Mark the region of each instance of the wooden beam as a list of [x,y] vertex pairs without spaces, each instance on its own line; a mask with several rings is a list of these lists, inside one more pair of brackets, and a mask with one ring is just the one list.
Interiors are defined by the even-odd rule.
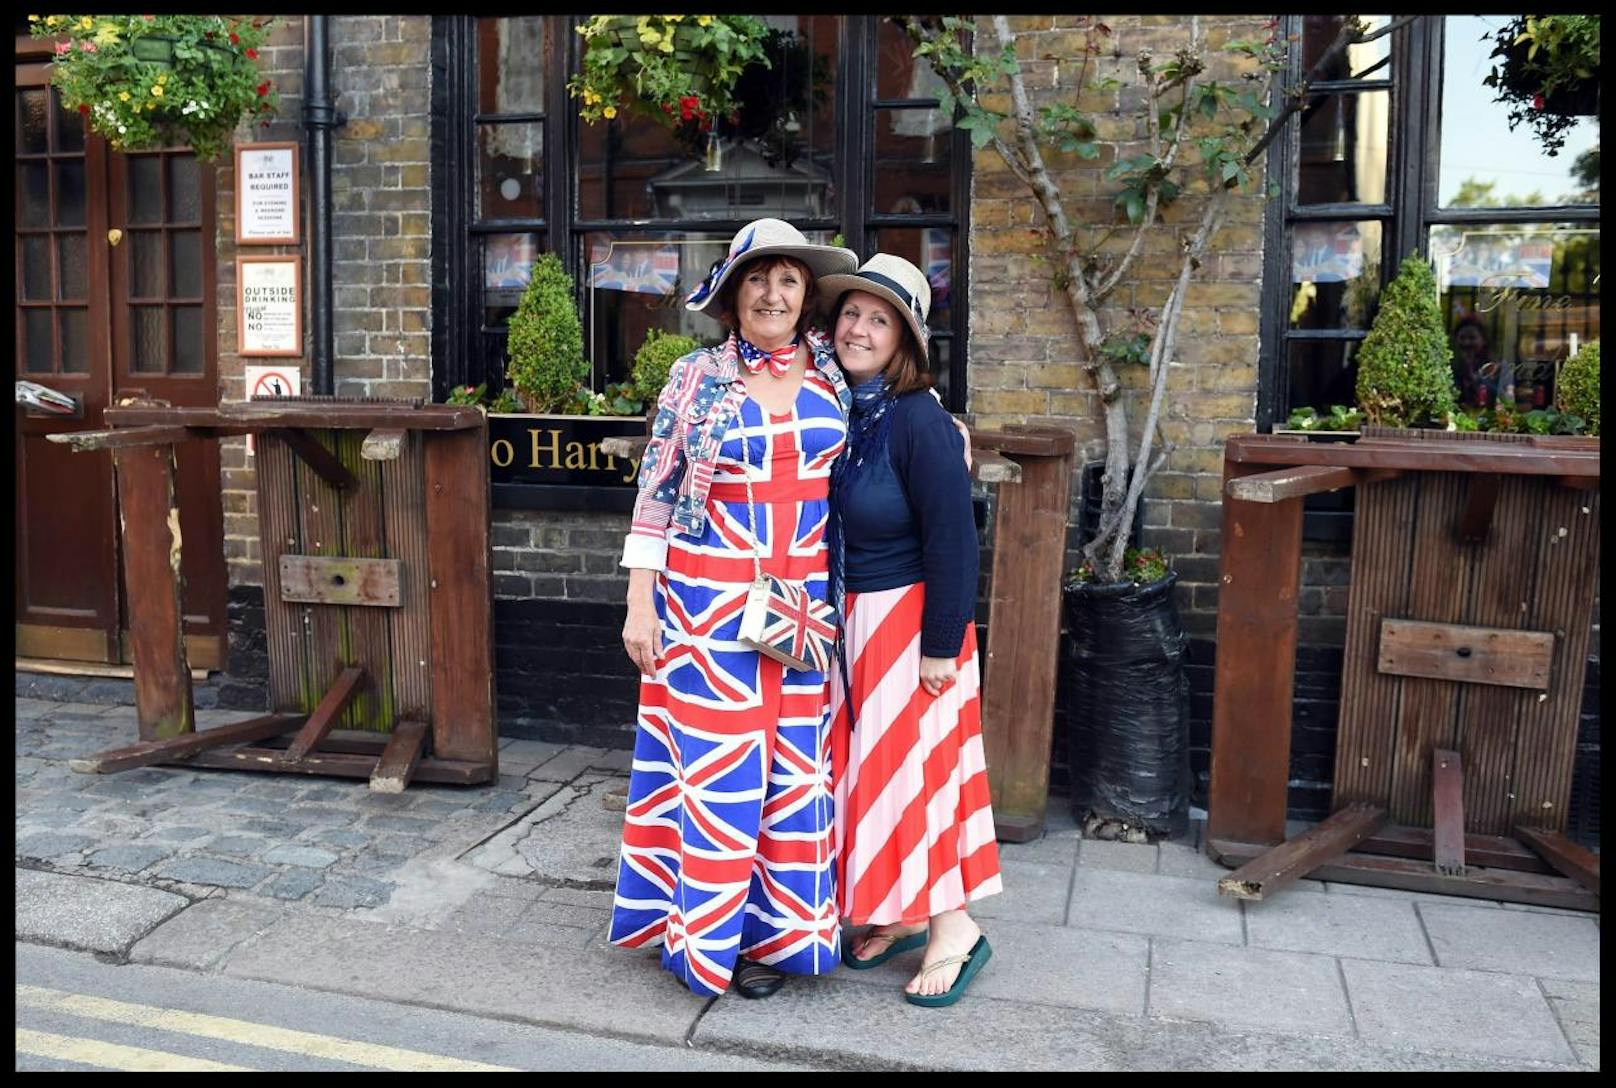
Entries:
[[1600,473],[1599,440],[1589,438],[1587,446],[1541,446],[1515,443],[1444,440],[1412,441],[1366,438],[1354,443],[1293,443],[1272,440],[1271,436],[1235,435],[1226,439],[1225,459],[1241,464],[1260,465],[1325,465],[1422,471],[1561,476],[1597,480]]
[[400,456],[406,432],[399,428],[379,428],[369,432],[364,439],[361,448],[361,457],[366,460],[384,461],[395,460]]
[[280,597],[283,601],[334,605],[399,607],[401,602],[400,578],[401,562],[396,559],[376,559],[282,554],[279,559]]
[[[1267,505],[1227,498],[1222,505],[1221,551],[1208,816],[1208,834],[1237,841],[1278,843],[1284,842],[1297,630],[1302,518],[1302,498]],[[1225,482],[1263,470],[1225,460]]]
[[[1600,898],[1570,878],[1555,875],[1471,866],[1463,877],[1439,874],[1428,862],[1407,858],[1376,856],[1353,852],[1319,866],[1310,873],[1310,879],[1447,895],[1496,900],[1598,913]],[[1267,845],[1208,838],[1208,852],[1223,865],[1241,865],[1271,849]]]
[[[1514,838],[1467,833],[1464,839],[1467,864],[1489,868],[1511,869],[1528,872],[1550,873],[1554,870]],[[1419,828],[1400,825],[1385,825],[1356,846],[1357,853],[1408,858],[1431,862],[1434,857],[1434,831],[1430,828]]]
[[442,758],[497,765],[498,744],[495,711],[493,633],[489,564],[489,444],[485,428],[432,437],[424,446],[424,501],[427,538],[426,579],[430,603],[431,723],[433,751]]
[[[199,753],[186,765],[230,769],[240,769],[286,773],[335,776],[370,779],[379,761],[377,755],[315,752],[297,762],[283,761],[281,751],[273,748],[243,746]],[[491,782],[497,778],[497,769],[489,763],[422,758],[415,769],[413,781],[468,785]]]
[[412,777],[421,759],[428,732],[427,724],[420,721],[397,722],[386,748],[377,762],[370,779],[370,789],[377,793],[393,794],[402,793]]
[[996,452],[1000,454],[1057,457],[1071,454],[1075,448],[1075,438],[1072,432],[1057,428],[1008,426],[1001,430],[971,431],[970,438],[973,454],[979,450]]
[[1478,474],[1470,477],[1467,483],[1467,494],[1457,533],[1461,541],[1470,544],[1484,543],[1488,534],[1499,492],[1500,476],[1493,474]]
[[213,436],[201,430],[179,425],[151,425],[142,427],[49,434],[45,436],[48,441],[69,446],[76,452],[118,449],[167,444]]
[[1263,900],[1323,864],[1344,854],[1383,823],[1386,815],[1384,810],[1361,804],[1353,804],[1342,808],[1318,825],[1247,862],[1232,874],[1219,880],[1217,886],[1220,894],[1242,899]]
[[175,491],[176,458],[173,444],[126,449],[115,455],[125,585],[130,623],[130,649],[133,662],[137,718],[141,740],[155,740],[195,731],[193,694],[182,628],[184,586],[179,506]]
[[1553,632],[1484,627],[1395,619],[1382,619],[1376,670],[1381,673],[1456,682],[1497,685],[1546,691],[1556,643]]
[[1331,492],[1354,485],[1356,481],[1354,469],[1348,467],[1325,465],[1299,465],[1232,479],[1225,486],[1225,494],[1232,498],[1250,502],[1273,503],[1317,493]]
[[1463,875],[1465,871],[1464,824],[1461,759],[1457,751],[1438,748],[1432,752],[1433,840],[1433,863],[1437,872],[1447,875]]
[[996,484],[1005,483],[1015,484],[1021,482],[1022,473],[1020,464],[992,450],[977,450],[973,448],[972,455],[972,473],[979,482]]
[[485,417],[478,407],[443,405],[379,404],[365,401],[296,403],[276,400],[221,404],[216,407],[172,407],[135,404],[105,409],[103,420],[110,426],[132,426],[146,424],[180,424],[188,426],[214,426],[244,424],[255,431],[285,428],[332,427],[374,429],[395,427],[410,430],[450,430],[473,429],[483,425]]
[[273,714],[233,724],[162,740],[146,741],[133,745],[105,751],[93,756],[69,761],[70,770],[82,773],[108,773],[166,762],[173,762],[221,745],[257,742],[284,733],[295,727],[301,719],[301,714]]
[[352,488],[356,482],[352,474],[335,455],[306,430],[299,428],[275,429],[274,434],[285,441],[295,454],[317,475],[335,490],[346,490]]
[[301,760],[320,743],[335,725],[340,714],[356,693],[365,676],[363,669],[348,667],[341,672],[282,757],[287,763]]
[[1556,831],[1545,829],[1517,826],[1514,830],[1517,837],[1559,872],[1577,881],[1596,895],[1600,894],[1600,857]]

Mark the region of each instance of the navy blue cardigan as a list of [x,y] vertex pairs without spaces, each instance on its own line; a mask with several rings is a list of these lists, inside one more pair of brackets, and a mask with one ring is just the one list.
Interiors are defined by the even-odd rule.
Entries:
[[925,391],[903,395],[893,405],[884,458],[877,455],[837,496],[842,515],[846,588],[855,592],[869,592],[925,582],[925,597],[920,652],[926,657],[955,658],[961,649],[966,625],[974,619],[979,562],[969,474],[963,459],[963,440],[946,410]]

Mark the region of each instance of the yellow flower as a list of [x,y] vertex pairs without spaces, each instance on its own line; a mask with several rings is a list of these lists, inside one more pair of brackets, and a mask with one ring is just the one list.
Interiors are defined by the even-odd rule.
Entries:
[[89,16],[84,16],[80,21],[79,26],[81,29],[88,30],[94,28],[94,20]]
[[55,15],[46,16],[45,22],[48,27],[54,27],[62,22],[62,17]]
[[131,96],[128,91],[121,91],[118,96],[121,101],[128,102]]
[[706,15],[697,16],[697,24],[701,27],[708,27],[712,22],[712,16]]
[[663,17],[666,21],[676,23],[681,22],[684,17],[683,15],[667,15]]
[[604,117],[609,120],[615,118],[618,112],[617,108],[614,106],[607,106],[603,112]]
[[153,85],[150,93],[155,97],[162,97],[164,93],[164,88],[159,84],[157,85]]
[[27,19],[31,22],[37,22],[40,20],[40,16],[30,14]]
[[166,84],[168,77],[169,79],[168,73],[161,73],[158,77],[158,84]]
[[110,45],[117,44],[120,40],[118,32],[111,24],[104,24],[96,31],[95,40],[98,45]]

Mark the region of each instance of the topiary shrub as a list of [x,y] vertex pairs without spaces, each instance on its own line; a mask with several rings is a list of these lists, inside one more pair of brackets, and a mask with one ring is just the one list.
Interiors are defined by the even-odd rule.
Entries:
[[509,322],[507,378],[534,412],[577,412],[575,400],[578,389],[589,378],[588,364],[584,357],[581,324],[574,301],[572,279],[565,272],[558,256],[547,252],[534,260],[530,282]]
[[1380,309],[1357,355],[1356,398],[1367,422],[1384,426],[1446,426],[1457,405],[1451,366],[1452,353],[1442,319],[1432,266],[1417,254],[1406,259],[1382,296]]
[[1563,412],[1579,417],[1585,422],[1587,434],[1598,436],[1600,423],[1599,382],[1599,340],[1593,340],[1584,345],[1562,365],[1558,380],[1558,398]]
[[700,347],[695,338],[651,329],[634,357],[632,377],[639,396],[647,405],[654,405],[669,375],[673,362]]

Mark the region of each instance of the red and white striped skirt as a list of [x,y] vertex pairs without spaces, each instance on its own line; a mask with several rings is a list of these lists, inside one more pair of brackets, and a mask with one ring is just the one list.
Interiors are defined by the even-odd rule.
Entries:
[[968,624],[959,657],[957,679],[934,698],[919,685],[920,637],[925,585],[920,583],[888,590],[847,594],[845,625],[854,719],[849,723],[841,678],[831,679],[833,771],[836,801],[838,905],[844,924],[920,924],[934,915],[1002,890],[980,721],[979,668],[975,627]]

